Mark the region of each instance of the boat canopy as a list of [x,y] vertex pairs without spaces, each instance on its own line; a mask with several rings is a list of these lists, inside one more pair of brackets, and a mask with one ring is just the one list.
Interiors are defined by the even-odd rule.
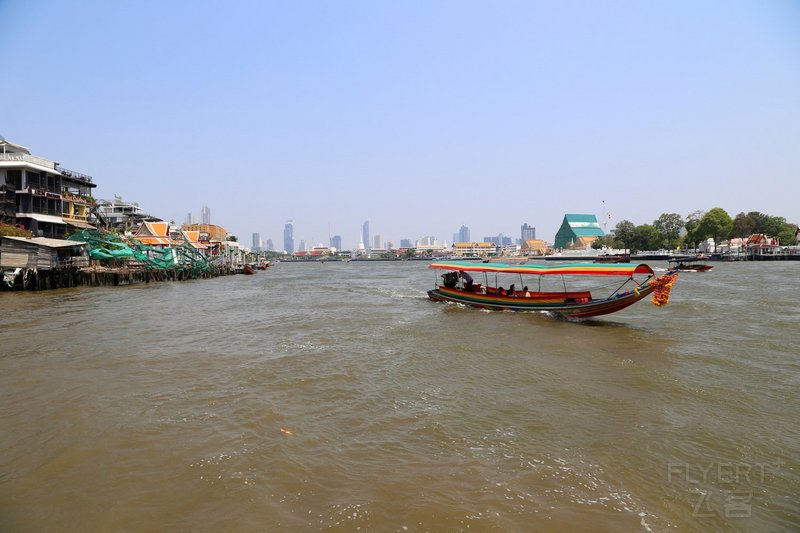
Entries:
[[487,272],[538,275],[581,275],[632,276],[636,274],[649,274],[654,275],[652,268],[645,264],[583,264],[579,263],[551,265],[537,264],[512,265],[497,263],[483,263],[460,261],[443,261],[430,264],[429,268],[444,269],[454,271]]

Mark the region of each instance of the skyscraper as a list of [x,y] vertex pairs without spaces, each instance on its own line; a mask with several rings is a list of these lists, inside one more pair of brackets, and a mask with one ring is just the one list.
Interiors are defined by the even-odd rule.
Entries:
[[261,244],[260,238],[260,234],[258,233],[253,233],[252,236],[252,249],[256,251],[260,250]]
[[329,246],[337,251],[341,251],[342,249],[342,240],[341,236],[337,235],[335,235],[330,239]]
[[274,245],[272,240],[271,239],[267,239],[266,244],[266,250],[269,251],[274,251]]
[[185,224],[188,225],[195,224],[195,218],[194,214],[190,212],[191,213],[188,213],[185,220]]
[[523,243],[529,240],[536,240],[536,231],[535,227],[530,226],[525,222],[521,227],[521,239],[522,243]]
[[411,240],[409,239],[401,239],[400,242],[400,247],[403,248],[412,248],[413,244]]
[[365,221],[363,225],[362,232],[362,241],[364,244],[366,250],[369,251],[370,247],[369,221]]
[[376,249],[378,250],[383,249],[382,236],[378,234],[377,234],[373,236],[373,240],[372,249]]
[[203,206],[201,210],[201,223],[204,224],[211,224],[211,220],[210,209],[208,206]]
[[464,225],[462,225],[458,233],[458,242],[471,242],[470,237],[470,231],[468,227]]
[[290,220],[286,222],[284,229],[284,251],[290,254],[294,252],[293,226],[292,221]]

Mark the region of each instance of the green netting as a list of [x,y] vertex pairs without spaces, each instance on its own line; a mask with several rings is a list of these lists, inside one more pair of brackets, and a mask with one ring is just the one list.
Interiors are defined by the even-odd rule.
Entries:
[[183,269],[188,270],[195,274],[210,271],[214,268],[206,259],[204,255],[190,245],[185,243],[180,245],[163,248],[154,247],[145,245],[133,239],[128,243],[124,242],[118,235],[108,232],[90,229],[86,229],[77,232],[70,236],[68,240],[86,242],[89,256],[93,259],[105,262],[138,261],[148,268],[157,269]]

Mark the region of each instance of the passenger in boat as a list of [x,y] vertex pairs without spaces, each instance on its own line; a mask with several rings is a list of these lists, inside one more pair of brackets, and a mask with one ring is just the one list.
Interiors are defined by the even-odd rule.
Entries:
[[505,289],[501,286],[498,286],[495,292],[496,295],[505,295],[506,293]]
[[526,284],[523,288],[525,298],[526,297],[530,297],[530,293],[527,285]]
[[515,284],[511,284],[508,290],[507,295],[510,296],[516,296]]
[[459,271],[459,275],[461,276],[463,285],[466,291],[473,291],[473,279],[467,272],[463,271]]

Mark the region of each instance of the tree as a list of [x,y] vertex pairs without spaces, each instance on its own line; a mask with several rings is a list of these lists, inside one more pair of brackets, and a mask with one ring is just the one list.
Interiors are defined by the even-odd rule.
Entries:
[[238,238],[234,235],[232,234],[230,234],[226,236],[226,241],[233,242],[238,242]]
[[785,218],[781,217],[777,217],[765,215],[764,219],[763,219],[760,233],[764,233],[770,236],[777,236],[783,231],[786,224]]
[[685,223],[683,219],[679,214],[673,213],[664,213],[659,218],[654,221],[653,226],[657,229],[661,236],[662,243],[666,246],[667,249],[673,249],[674,244],[677,243],[681,230],[684,227]]
[[594,249],[602,249],[603,247],[610,248],[621,248],[622,246],[614,237],[613,235],[605,235],[594,240],[590,246]]
[[696,248],[697,243],[700,238],[698,238],[698,229],[701,221],[705,214],[705,212],[701,210],[696,210],[688,215],[684,226],[686,230],[686,234],[684,237],[685,248]]
[[798,240],[797,241],[798,226],[795,224],[785,223],[783,229],[778,234],[779,241],[781,245],[788,246],[793,246],[797,244]]
[[725,210],[717,207],[712,209],[703,216],[697,229],[697,234],[701,240],[711,236],[714,241],[714,251],[716,252],[717,245],[720,241],[728,238],[731,234],[733,230],[733,221]]
[[750,215],[740,211],[733,220],[733,235],[742,238],[746,238],[755,232],[756,221]]
[[628,247],[633,251],[652,250],[660,248],[661,236],[660,232],[654,225],[644,224],[639,226],[635,227],[631,237],[631,241]]
[[616,240],[620,242],[624,247],[629,248],[631,247],[631,243],[636,226],[631,222],[627,220],[621,220],[615,227],[615,234]]

